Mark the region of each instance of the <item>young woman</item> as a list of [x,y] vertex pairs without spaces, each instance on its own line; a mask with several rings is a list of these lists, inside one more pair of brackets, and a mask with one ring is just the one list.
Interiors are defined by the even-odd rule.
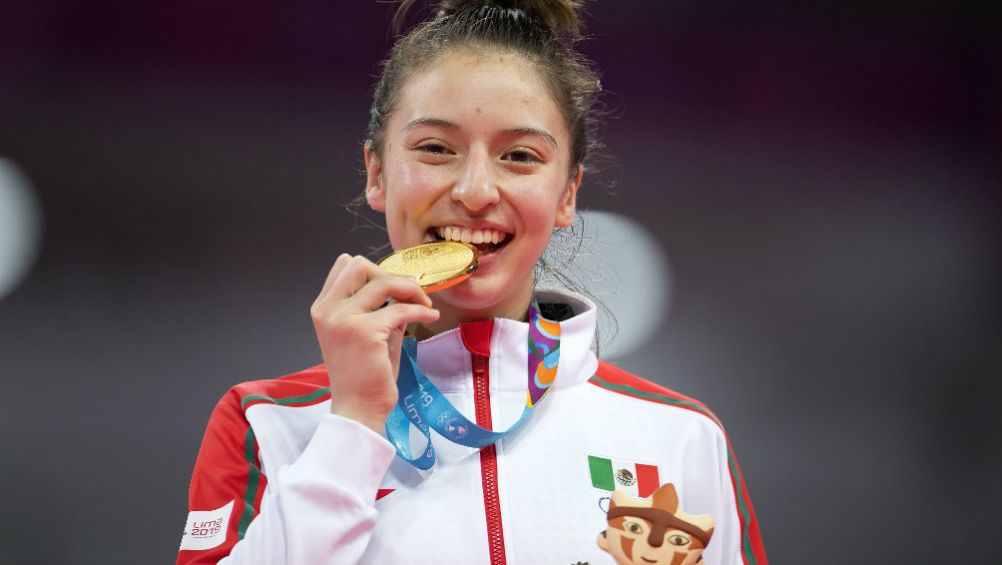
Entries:
[[568,291],[535,289],[533,272],[555,229],[571,225],[589,143],[587,121],[598,79],[568,43],[577,30],[576,3],[567,0],[443,1],[439,14],[397,41],[376,91],[364,157],[368,206],[384,214],[390,243],[397,250],[435,241],[461,241],[479,248],[479,267],[468,280],[429,296],[413,278],[390,274],[362,256],[338,256],[311,310],[324,365],[280,378],[237,385],[222,398],[210,420],[191,481],[190,511],[177,563],[356,564],[424,563],[488,564],[766,563],[757,523],[735,460],[719,422],[703,405],[598,361],[592,350],[596,316],[593,302]]

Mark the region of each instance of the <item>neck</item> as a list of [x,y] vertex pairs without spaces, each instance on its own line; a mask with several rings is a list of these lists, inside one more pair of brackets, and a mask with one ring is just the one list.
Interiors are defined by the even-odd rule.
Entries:
[[508,303],[482,309],[470,309],[457,306],[441,300],[435,300],[433,295],[434,307],[440,311],[440,317],[436,322],[428,324],[414,324],[409,328],[411,333],[421,341],[435,335],[456,328],[461,323],[488,319],[503,318],[525,321],[532,298],[532,286],[530,285],[524,295],[517,296]]

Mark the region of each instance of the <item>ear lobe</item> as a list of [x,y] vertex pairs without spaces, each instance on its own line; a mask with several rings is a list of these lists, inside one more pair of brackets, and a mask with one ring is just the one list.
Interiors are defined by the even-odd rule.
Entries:
[[583,166],[579,165],[575,176],[569,180],[558,204],[555,222],[556,227],[569,227],[573,222],[576,209],[576,195],[583,177]]
[[378,185],[371,185],[366,187],[365,192],[366,200],[371,209],[380,212],[385,212],[385,194],[381,187]]
[[386,199],[385,188],[382,182],[380,157],[373,149],[370,143],[366,143],[363,150],[363,155],[366,172],[366,184],[365,195],[367,203],[374,211],[385,212]]

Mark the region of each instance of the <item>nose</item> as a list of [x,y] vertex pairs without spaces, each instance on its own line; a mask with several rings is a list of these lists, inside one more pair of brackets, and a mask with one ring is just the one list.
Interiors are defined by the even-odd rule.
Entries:
[[491,160],[486,151],[472,151],[465,162],[459,178],[452,190],[452,198],[471,212],[479,212],[485,210],[498,203],[500,199],[500,193],[497,185]]
[[667,528],[659,524],[654,524],[649,534],[647,542],[651,547],[658,548],[662,546]]

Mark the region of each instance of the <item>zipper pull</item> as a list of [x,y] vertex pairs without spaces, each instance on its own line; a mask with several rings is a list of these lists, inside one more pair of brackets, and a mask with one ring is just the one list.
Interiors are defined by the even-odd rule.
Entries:
[[472,356],[472,369],[474,378],[483,378],[487,371],[489,359],[485,356],[473,354]]

